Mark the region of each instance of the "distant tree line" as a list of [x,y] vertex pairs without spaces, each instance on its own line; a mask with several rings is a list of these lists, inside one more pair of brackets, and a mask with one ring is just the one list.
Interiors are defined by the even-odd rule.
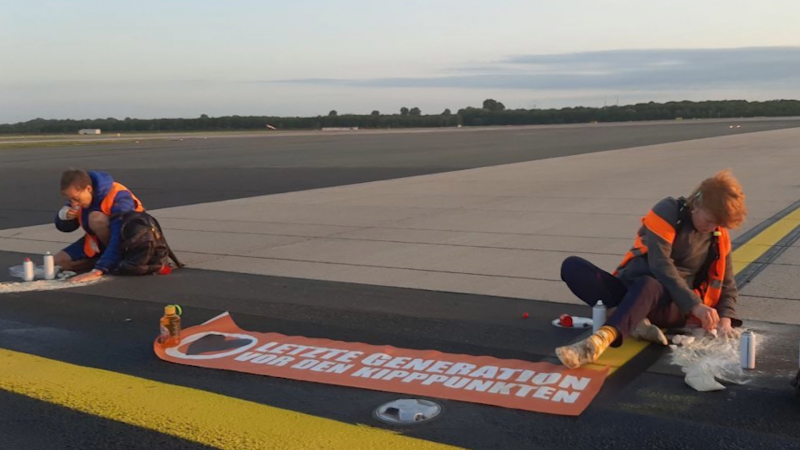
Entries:
[[331,127],[386,128],[409,128],[469,126],[556,124],[714,118],[800,116],[800,100],[778,100],[759,102],[736,100],[693,102],[689,101],[658,103],[652,102],[621,106],[595,107],[570,107],[558,109],[506,109],[503,104],[493,99],[486,99],[480,107],[467,107],[454,114],[448,108],[439,114],[425,114],[417,107],[402,107],[398,114],[383,114],[376,110],[367,115],[353,114],[340,114],[334,109],[324,116],[306,117],[238,116],[210,117],[204,114],[198,118],[124,119],[49,120],[40,118],[25,122],[0,125],[0,134],[74,133],[83,128],[99,128],[105,133],[240,130],[266,129],[267,124],[279,130],[304,130]]

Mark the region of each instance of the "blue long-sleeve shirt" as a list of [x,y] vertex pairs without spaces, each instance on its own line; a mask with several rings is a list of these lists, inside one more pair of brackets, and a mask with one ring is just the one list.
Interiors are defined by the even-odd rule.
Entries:
[[[101,248],[100,258],[96,264],[95,269],[108,273],[117,267],[121,259],[121,241],[120,237],[121,223],[121,214],[135,210],[135,204],[129,191],[120,191],[116,195],[112,205],[110,219],[110,236],[108,246]],[[93,192],[92,206],[81,210],[83,228],[86,233],[95,236],[94,232],[89,227],[89,215],[95,211],[101,211],[100,205],[111,190],[114,180],[109,174],[97,171],[88,171],[89,175],[92,180]],[[78,229],[80,225],[78,220],[61,220],[56,214],[55,225],[61,232],[72,232]]]

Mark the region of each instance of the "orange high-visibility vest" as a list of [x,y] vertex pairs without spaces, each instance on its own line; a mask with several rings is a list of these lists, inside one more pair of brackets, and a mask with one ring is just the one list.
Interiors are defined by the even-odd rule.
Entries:
[[[708,273],[705,281],[694,291],[706,306],[715,307],[719,301],[726,269],[726,260],[731,251],[731,243],[729,234],[726,228],[716,227],[709,251],[713,251],[713,246],[717,246],[718,256],[709,266]],[[677,235],[677,224],[671,224],[651,210],[642,220],[643,226],[672,245]],[[637,233],[633,247],[627,252],[622,261],[613,273],[615,277],[633,258],[644,255],[649,251],[641,236]]]
[[[124,191],[129,193],[134,203],[134,210],[137,212],[143,212],[144,208],[141,202],[132,192],[120,183],[114,182],[110,190],[100,203],[100,211],[111,217],[111,211],[117,194]],[[92,258],[98,254],[100,250],[99,242],[96,236],[86,233],[84,239],[84,252],[88,258]],[[82,209],[78,210],[78,218],[80,226],[82,227]]]

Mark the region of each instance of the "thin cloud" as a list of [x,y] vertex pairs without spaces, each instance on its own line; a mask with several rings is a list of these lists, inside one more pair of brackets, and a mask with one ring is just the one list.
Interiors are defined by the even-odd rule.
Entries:
[[677,49],[621,50],[545,55],[521,55],[509,57],[487,65],[456,68],[454,73],[442,76],[359,79],[310,78],[278,81],[284,83],[328,85],[358,87],[415,88],[525,89],[534,90],[602,89],[637,90],[702,89],[732,87],[800,87],[800,47],[755,47],[730,49]]

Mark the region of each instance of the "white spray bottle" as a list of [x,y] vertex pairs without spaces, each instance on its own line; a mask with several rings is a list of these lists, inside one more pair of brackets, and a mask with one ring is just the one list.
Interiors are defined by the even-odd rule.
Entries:
[[30,282],[34,280],[35,276],[34,265],[30,258],[25,258],[23,265],[23,281]]
[[596,333],[604,324],[606,320],[607,316],[606,308],[602,301],[603,300],[598,300],[594,307],[593,306],[592,315],[593,333]]
[[44,278],[47,280],[51,280],[55,279],[55,270],[54,259],[53,255],[48,251],[44,257]]

